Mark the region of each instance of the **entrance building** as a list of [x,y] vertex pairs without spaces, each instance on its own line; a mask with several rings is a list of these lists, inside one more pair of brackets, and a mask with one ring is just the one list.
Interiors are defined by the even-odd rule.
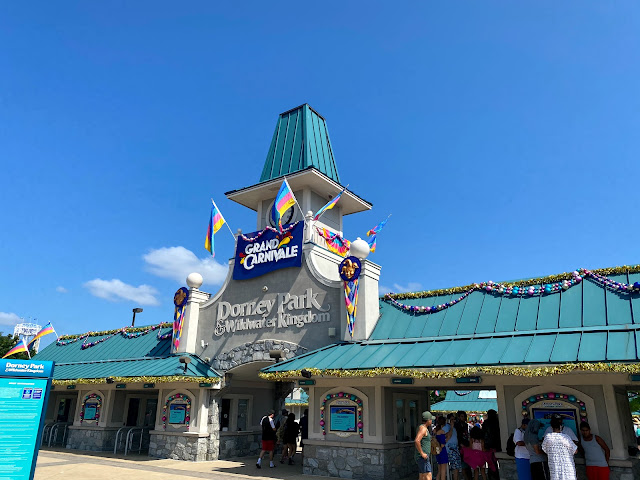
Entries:
[[[366,479],[398,479],[416,471],[412,440],[423,411],[430,408],[428,389],[495,392],[503,448],[523,415],[544,419],[560,411],[571,425],[585,418],[611,448],[613,480],[640,478],[640,467],[628,448],[635,444],[626,392],[637,384],[640,313],[640,266],[577,272],[502,284],[490,282],[435,291],[379,296],[378,283],[381,267],[369,260],[367,242],[343,240],[343,217],[370,209],[373,205],[346,189],[335,207],[314,220],[314,213],[343,190],[324,118],[306,104],[281,114],[258,183],[226,193],[228,198],[256,212],[256,231],[246,234],[238,231],[236,255],[230,260],[227,278],[217,293],[201,291],[202,277],[194,272],[187,279],[181,334],[177,343],[170,324],[68,336],[45,348],[36,358],[55,361],[55,385],[47,416],[52,442],[83,450],[144,450],[155,457],[189,460],[210,460],[260,453],[260,419],[269,411],[296,405],[309,409],[309,440],[305,440],[304,473]],[[341,276],[346,258],[359,266],[356,322],[349,325],[344,290],[353,286]],[[274,200],[285,177],[299,203],[283,214],[283,230],[279,229],[271,213]],[[502,479],[516,478],[513,459],[499,452]]]

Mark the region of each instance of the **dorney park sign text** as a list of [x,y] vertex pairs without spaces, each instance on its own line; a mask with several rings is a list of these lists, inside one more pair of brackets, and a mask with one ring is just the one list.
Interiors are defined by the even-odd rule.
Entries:
[[302,328],[309,324],[327,322],[331,320],[329,312],[330,305],[323,306],[317,301],[318,293],[314,293],[312,288],[308,288],[302,295],[295,295],[288,293],[278,293],[275,298],[271,299],[234,304],[221,300],[217,305],[215,335],[221,336],[227,333],[234,333],[240,331],[267,329],[278,329],[295,327]]

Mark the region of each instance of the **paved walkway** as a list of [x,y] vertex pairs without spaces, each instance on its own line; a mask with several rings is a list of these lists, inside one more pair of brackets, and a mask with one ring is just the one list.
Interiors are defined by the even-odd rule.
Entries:
[[302,469],[300,465],[289,466],[278,463],[276,468],[268,469],[268,462],[260,469],[256,469],[254,456],[235,459],[206,462],[190,462],[162,459],[152,459],[147,456],[132,455],[127,457],[99,452],[81,452],[62,449],[44,449],[39,452],[35,476],[35,480],[67,480],[71,479],[116,480],[130,478],[138,478],[158,480],[177,480],[190,478],[195,479],[237,480],[242,479],[270,479],[293,480],[325,479],[331,477],[311,477],[302,475]]

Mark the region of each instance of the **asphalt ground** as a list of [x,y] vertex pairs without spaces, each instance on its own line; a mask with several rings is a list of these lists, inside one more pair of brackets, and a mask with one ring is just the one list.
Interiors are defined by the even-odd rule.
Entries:
[[114,480],[135,478],[159,480],[202,479],[230,480],[249,479],[273,479],[292,480],[327,479],[331,477],[303,476],[299,457],[295,459],[298,463],[292,466],[276,462],[277,468],[269,468],[268,458],[259,470],[255,465],[257,458],[251,457],[205,462],[192,462],[164,459],[155,459],[142,455],[129,455],[125,457],[105,452],[84,452],[61,449],[41,449],[39,453],[34,480]]

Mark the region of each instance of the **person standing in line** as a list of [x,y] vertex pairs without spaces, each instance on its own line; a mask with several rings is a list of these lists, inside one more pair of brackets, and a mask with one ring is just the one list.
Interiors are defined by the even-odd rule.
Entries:
[[282,464],[288,457],[288,464],[293,465],[294,463],[293,458],[296,452],[296,447],[297,437],[299,433],[299,426],[297,422],[295,422],[295,414],[290,412],[284,425],[283,440],[283,452],[281,462]]
[[525,443],[525,432],[530,421],[528,417],[523,417],[522,420],[521,425],[515,430],[513,438],[515,445],[515,459],[517,470],[519,480],[531,480],[530,455]]
[[581,444],[584,450],[586,469],[586,473],[588,480],[609,480],[610,470],[609,466],[610,450],[605,441],[600,437],[591,433],[590,425],[583,421],[580,425],[581,437]]
[[460,452],[458,442],[457,432],[454,427],[455,421],[455,415],[451,413],[447,415],[447,425],[445,425],[445,431],[452,434],[446,444],[447,451],[449,459],[449,465],[453,480],[458,480],[459,473],[462,469]]
[[484,436],[485,448],[490,452],[489,459],[493,464],[494,468],[489,468],[488,475],[489,480],[500,480],[499,467],[495,452],[502,452],[501,444],[499,420],[496,410],[492,409],[487,411],[487,416],[482,425],[482,431]]
[[547,456],[542,449],[539,434],[543,424],[538,420],[534,419],[529,422],[525,435],[525,444],[530,456],[530,460],[531,480],[549,480],[550,476]]
[[562,432],[562,420],[552,416],[551,423],[552,432],[545,435],[542,445],[542,450],[547,453],[550,473],[550,480],[576,480],[576,472],[574,459],[574,455],[577,450],[577,446],[568,435]]
[[273,461],[276,437],[276,429],[274,421],[275,410],[270,410],[268,415],[264,416],[261,421],[262,433],[262,449],[256,464],[256,468],[261,468],[261,463],[265,453],[269,452],[270,469],[275,467]]
[[299,423],[301,436],[301,440],[300,444],[302,451],[302,456],[304,456],[304,440],[308,439],[308,409],[305,409]]
[[436,456],[436,460],[438,464],[437,480],[446,480],[448,464],[449,460],[446,445],[451,436],[451,432],[447,433],[445,430],[445,426],[447,426],[446,420],[444,416],[438,416],[435,429],[435,436],[441,447],[441,451]]
[[[467,420],[467,414],[463,411],[458,411],[456,415],[457,416],[457,420],[454,425],[457,433],[459,451],[462,452],[464,447],[470,447],[470,438],[469,434],[470,430]],[[461,458],[461,468],[466,480],[471,480],[471,469],[467,463]]]
[[432,480],[432,468],[429,457],[431,450],[431,435],[430,430],[434,417],[430,412],[426,411],[422,413],[423,422],[419,427],[414,441],[415,449],[415,458],[418,465],[419,480]]
[[[568,436],[577,446],[579,442],[575,432],[570,428],[565,426],[563,420],[562,415],[555,413],[552,415],[552,419],[556,419],[560,421],[561,428],[561,432]],[[550,425],[545,431],[544,436],[552,432],[552,426]]]

